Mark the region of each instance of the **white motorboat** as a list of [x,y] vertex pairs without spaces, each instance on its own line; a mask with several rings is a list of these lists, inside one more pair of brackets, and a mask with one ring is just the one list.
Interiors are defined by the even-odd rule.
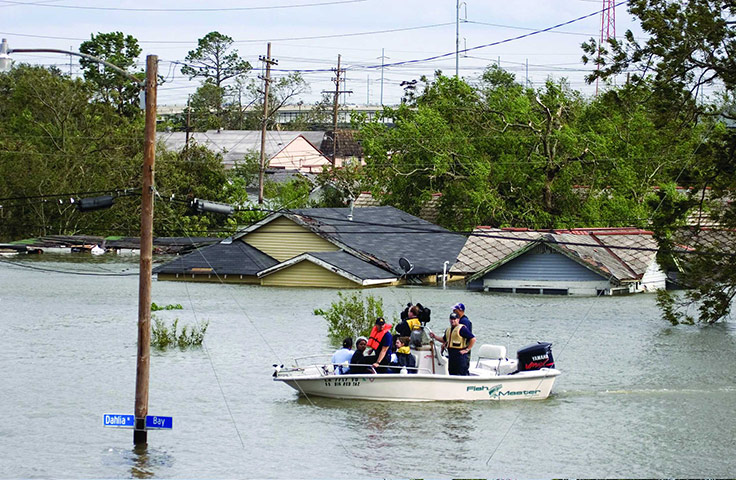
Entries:
[[557,376],[562,373],[555,368],[550,343],[540,342],[518,351],[518,359],[506,358],[506,347],[497,345],[483,345],[478,349],[477,358],[471,360],[470,376],[454,376],[447,373],[448,359],[432,344],[411,349],[417,360],[417,373],[410,373],[404,369],[396,373],[337,374],[338,368],[346,365],[333,365],[330,361],[320,362],[325,356],[314,356],[297,358],[291,367],[276,366],[273,376],[275,381],[284,382],[302,395],[350,399],[396,401],[421,401],[542,400],[549,396]]

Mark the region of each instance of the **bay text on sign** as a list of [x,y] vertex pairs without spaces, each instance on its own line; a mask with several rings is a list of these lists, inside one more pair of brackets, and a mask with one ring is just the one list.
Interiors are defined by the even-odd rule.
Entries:
[[173,417],[157,416],[148,415],[146,418],[146,429],[173,429]]

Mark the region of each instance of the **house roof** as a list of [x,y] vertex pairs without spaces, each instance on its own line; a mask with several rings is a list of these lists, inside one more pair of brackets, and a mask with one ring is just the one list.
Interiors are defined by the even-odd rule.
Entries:
[[[433,193],[430,199],[423,204],[419,213],[419,217],[434,224],[439,216],[439,206],[442,195],[441,193]],[[374,197],[371,192],[361,192],[354,201],[354,208],[362,208],[372,206],[380,206],[379,200]]]
[[450,269],[450,273],[472,274],[471,278],[477,278],[491,271],[527,250],[532,243],[542,243],[582,265],[604,276],[613,278],[619,281],[640,279],[655,259],[657,246],[651,232],[634,228],[604,229],[581,229],[538,231],[522,229],[502,229],[486,227],[477,227],[458,256],[457,263]]
[[[355,138],[355,132],[352,130],[336,130],[336,148],[337,152],[336,157],[346,158],[353,157],[362,158],[363,154],[362,144]],[[319,148],[326,156],[331,158],[333,153],[333,131],[327,131],[320,143],[314,144],[320,146]]]
[[688,228],[686,227],[675,230],[674,237],[675,242],[684,250],[712,250],[732,254],[736,254],[736,230],[713,228]]
[[260,271],[278,264],[276,260],[257,249],[243,242],[222,242],[201,248],[186,255],[181,256],[169,262],[154,268],[152,273],[175,274],[191,274],[195,273],[202,274],[210,273],[220,275],[255,275]]
[[[261,140],[261,131],[241,130],[210,130],[205,132],[189,132],[190,140],[194,140],[200,145],[204,145],[212,150],[223,154],[223,164],[232,165],[242,160],[248,152],[260,152]],[[298,137],[302,136],[316,148],[321,144],[324,135],[324,131],[273,131],[266,131],[266,140],[265,145],[266,157],[270,159]],[[186,132],[157,132],[157,139],[162,140],[168,149],[181,150],[186,144]]]
[[436,274],[442,272],[445,260],[453,264],[465,242],[465,237],[438,226],[390,206],[357,208],[352,210],[352,220],[347,219],[351,212],[351,208],[321,208],[293,210],[275,213],[238,234],[235,238],[240,238],[281,216],[288,218],[356,257],[397,275],[405,273],[399,264],[399,258],[406,258],[413,266],[412,275]]
[[397,275],[391,273],[367,262],[365,262],[352,255],[342,251],[335,251],[331,252],[308,252],[288,260],[265,270],[259,273],[259,278],[281,270],[302,261],[309,261],[328,269],[359,284],[366,285],[382,283],[386,283],[397,280]]

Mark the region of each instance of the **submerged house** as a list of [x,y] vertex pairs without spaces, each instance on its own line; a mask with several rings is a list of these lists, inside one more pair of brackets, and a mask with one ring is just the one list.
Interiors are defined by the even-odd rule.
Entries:
[[656,262],[657,246],[651,232],[633,228],[602,228],[536,231],[521,229],[502,229],[486,227],[477,227],[464,246],[450,272],[457,275],[467,275],[467,288],[492,292],[570,295],[610,295],[652,291],[665,288],[666,277]]
[[198,281],[259,284],[266,286],[303,286],[345,288],[356,288],[394,285],[403,283],[424,284],[437,282],[446,266],[453,264],[465,242],[464,237],[390,206],[360,208],[323,208],[301,209],[274,213],[230,238],[198,250],[155,268],[159,280]]

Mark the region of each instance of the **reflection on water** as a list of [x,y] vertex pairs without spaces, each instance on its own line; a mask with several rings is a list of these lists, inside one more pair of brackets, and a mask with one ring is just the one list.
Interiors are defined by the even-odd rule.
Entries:
[[56,261],[51,257],[13,260],[46,270],[30,270],[0,262],[0,336],[4,341],[0,361],[4,368],[0,411],[13,413],[0,422],[0,478],[82,477],[87,478],[195,478],[495,477],[727,477],[735,470],[730,437],[736,429],[736,325],[673,327],[659,318],[653,295],[609,298],[526,297],[426,288],[389,288],[370,291],[383,299],[386,316],[395,317],[407,301],[420,302],[433,310],[432,329],[443,329],[450,306],[462,300],[480,343],[504,344],[512,357],[518,348],[540,340],[552,342],[556,362],[562,373],[549,400],[534,402],[459,402],[391,403],[303,397],[271,377],[273,363],[290,364],[293,357],[334,351],[326,335],[326,323],[311,311],[328,307],[338,294],[333,290],[154,282],[152,300],[159,304],[183,304],[184,310],[157,312],[166,323],[179,317],[180,325],[209,320],[205,350],[159,352],[152,356],[149,411],[175,417],[175,430],[149,433],[147,449],[132,448],[132,432],[103,428],[99,419],[106,413],[131,413],[134,398],[138,280],[136,276],[107,277],[53,273],[64,270],[105,273],[138,271],[135,257],[127,263],[106,256]]
[[155,474],[152,468],[152,463],[147,446],[145,445],[135,445],[133,449],[133,464],[131,467],[131,476],[134,478],[152,478]]

